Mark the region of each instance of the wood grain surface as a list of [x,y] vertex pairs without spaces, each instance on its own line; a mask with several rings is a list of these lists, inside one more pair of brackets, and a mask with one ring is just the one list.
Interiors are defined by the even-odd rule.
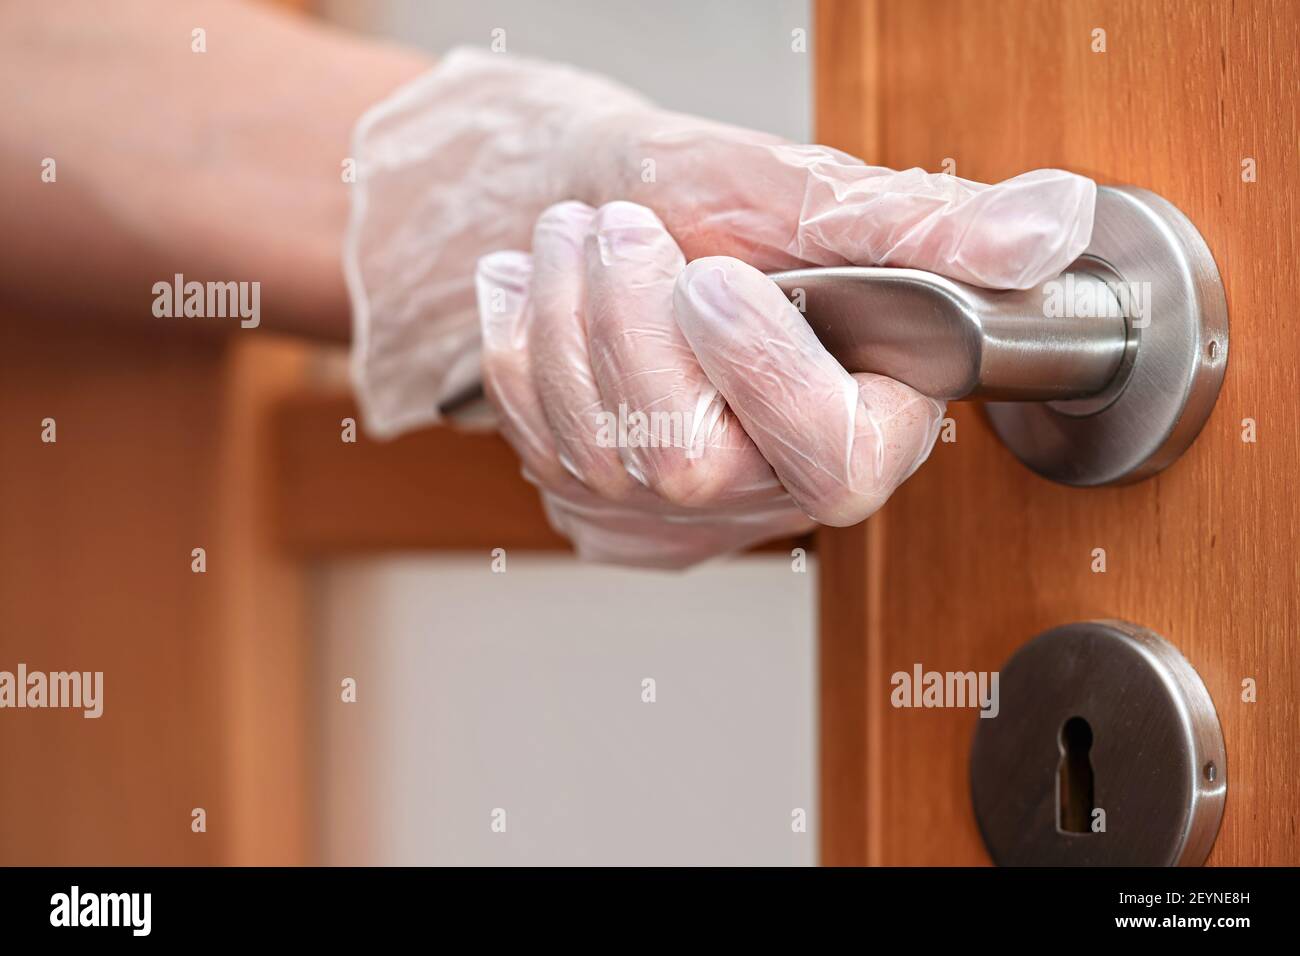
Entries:
[[[261,341],[225,346],[182,336],[3,315],[0,319],[0,670],[103,671],[103,716],[86,720],[78,710],[4,710],[0,717],[0,865],[293,863],[311,860],[310,744],[305,683],[309,675],[300,568],[275,554],[265,517],[269,477],[264,447],[267,402],[299,382],[300,350],[292,344]],[[191,811],[198,806],[207,811],[208,832],[192,832]],[[191,551],[206,549],[207,572],[193,573]],[[54,418],[57,442],[41,441],[45,418]]]
[[[865,128],[851,142],[879,142],[871,162],[936,171],[950,157],[963,178],[992,182],[1038,166],[1067,168],[1105,182],[1150,188],[1180,207],[1204,234],[1225,279],[1231,324],[1230,358],[1223,394],[1204,432],[1183,459],[1154,479],[1124,488],[1077,491],[1031,475],[998,443],[976,405],[951,405],[959,440],[938,445],[930,461],[867,526],[822,534],[822,856],[830,864],[977,864],[988,861],[969,806],[967,762],[975,715],[967,710],[893,710],[887,704],[888,674],[919,662],[934,670],[996,670],[1025,640],[1054,625],[1096,617],[1122,617],[1155,630],[1176,645],[1199,671],[1216,703],[1228,750],[1228,806],[1210,863],[1240,865],[1300,863],[1300,634],[1300,502],[1295,479],[1300,456],[1300,340],[1293,317],[1300,288],[1296,226],[1300,205],[1296,92],[1300,6],[1286,2],[1050,2],[1007,0],[950,2],[818,0],[818,37],[834,36],[832,51],[851,47],[851,33],[875,59],[819,57],[819,124],[839,137],[857,114]],[[1094,548],[1107,551],[1106,573],[1090,570]],[[1256,703],[1241,700],[1246,677],[1259,685]],[[877,88],[879,101],[867,106],[851,90]],[[1246,418],[1256,421],[1257,442],[1241,440]],[[1106,52],[1091,50],[1094,29],[1105,30]],[[1242,181],[1246,159],[1254,159],[1256,182]]]

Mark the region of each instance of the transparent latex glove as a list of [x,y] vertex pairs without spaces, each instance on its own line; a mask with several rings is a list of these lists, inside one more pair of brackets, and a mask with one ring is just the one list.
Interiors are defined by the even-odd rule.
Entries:
[[351,185],[352,213],[344,241],[343,264],[353,310],[352,378],[368,433],[384,439],[438,421],[438,405],[479,383],[479,325],[473,289],[476,258],[495,249],[527,247],[535,219],[548,205],[567,196],[564,164],[556,162],[561,146],[579,136],[577,130],[614,113],[627,116],[650,108],[639,96],[607,80],[571,68],[463,47],[449,53],[433,69],[365,112],[354,129],[352,150],[356,179]]
[[[552,203],[575,198],[594,206],[622,198],[654,208],[689,260],[707,255],[734,255],[764,271],[801,264],[909,264],[980,284],[1021,287],[1062,268],[1090,231],[1093,184],[1057,171],[1030,174],[989,189],[954,178],[870,167],[834,149],[787,144],[775,137],[657,110],[640,96],[608,80],[560,65],[462,47],[449,53],[433,69],[365,112],[353,133],[352,217],[345,236],[343,265],[354,307],[353,379],[368,432],[385,438],[438,421],[438,405],[478,383],[480,338],[473,288],[474,261],[493,250],[527,248],[537,216]],[[961,231],[973,216],[986,227],[975,242]],[[859,230],[861,216],[869,215],[885,226]]]
[[[764,273],[732,256],[712,256],[688,262],[681,243],[652,209],[616,200],[596,209],[576,200],[551,206],[537,221],[530,252],[506,251],[482,258],[477,278],[483,345],[484,385],[529,479],[540,486],[549,518],[587,560],[678,568],[822,523],[851,526],[874,512],[930,454],[945,406],[885,376],[847,373],[823,348],[800,313]],[[838,172],[856,169],[886,188],[873,190],[848,182],[822,205],[808,202],[808,191],[771,193],[748,209],[737,203],[750,229],[734,237],[705,213],[681,229],[711,246],[743,250],[768,268],[812,262],[876,261],[925,268],[994,287],[1025,287],[1054,276],[1085,248],[1090,234],[1094,187],[1090,181],[1057,172],[1035,173],[991,188],[912,171],[892,175],[825,150],[825,162]],[[805,220],[828,231],[799,248]],[[805,159],[816,147],[782,147]],[[784,215],[787,246],[774,245]],[[795,246],[808,254],[789,260]]]
[[[941,409],[905,387],[877,376],[850,376],[830,360],[774,285],[756,272],[805,265],[890,265],[923,268],[992,288],[1027,288],[1063,270],[1090,241],[1095,186],[1063,171],[1038,170],[990,187],[949,176],[874,168],[831,148],[790,144],[772,136],[661,111],[612,84],[570,69],[492,54],[456,51],[426,76],[363,116],[355,138],[359,176],[344,261],[356,312],[353,374],[369,430],[382,437],[437,420],[436,405],[474,380],[479,369],[529,476],[543,488],[551,519],[589,557],[640,564],[683,565],[809,526],[809,518],[847,525],[873,511],[929,451]],[[619,427],[619,397],[627,413],[690,413],[690,431],[667,448],[636,448],[638,423]],[[479,255],[502,249],[532,250],[488,257],[479,269],[477,315],[472,264]]]

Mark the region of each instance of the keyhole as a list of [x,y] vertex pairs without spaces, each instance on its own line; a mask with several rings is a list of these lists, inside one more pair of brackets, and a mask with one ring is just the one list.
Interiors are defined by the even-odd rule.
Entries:
[[1076,833],[1091,833],[1091,816],[1094,804],[1094,777],[1089,755],[1093,740],[1091,728],[1085,719],[1075,716],[1063,723],[1059,736],[1061,757],[1058,774],[1058,829],[1063,832]]

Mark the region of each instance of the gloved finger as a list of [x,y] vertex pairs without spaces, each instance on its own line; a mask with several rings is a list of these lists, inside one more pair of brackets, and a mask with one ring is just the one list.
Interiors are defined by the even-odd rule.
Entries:
[[598,209],[586,240],[586,312],[592,370],[604,404],[607,436],[612,431],[628,471],[660,496],[679,505],[707,507],[780,493],[781,489],[771,469],[702,370],[673,316],[673,287],[686,263],[677,245],[651,209],[627,202],[612,202]]
[[[826,146],[789,144],[771,136],[678,114],[663,114],[646,134],[626,136],[637,159],[621,156],[613,166],[593,169],[583,180],[586,199],[630,198],[656,210],[689,260],[710,255],[736,256],[764,271],[807,265],[883,265],[924,269],[990,288],[1027,289],[1058,274],[1086,249],[1092,232],[1096,185],[1089,179],[1057,169],[1035,170],[992,185],[911,169],[900,171],[866,165],[857,158]],[[656,172],[650,183],[627,173],[651,161]]]
[[862,165],[851,157],[821,147],[777,146],[755,147],[760,168],[751,171],[764,190],[746,198],[745,205],[705,210],[694,220],[702,242],[682,245],[689,256],[720,253],[735,241],[745,260],[766,271],[798,265],[876,265],[923,269],[988,288],[1027,289],[1059,274],[1085,250],[1091,238],[1096,185],[1089,179],[1059,170],[1035,170],[991,186],[918,169],[898,171]]
[[710,380],[716,385],[799,508],[823,524],[852,525],[873,513],[930,453],[943,415],[944,405],[884,376],[847,373],[819,342],[804,319],[772,281],[748,265],[730,258],[708,258],[689,263],[676,284],[674,300],[677,321]]
[[1027,289],[1059,274],[1085,250],[1091,238],[1096,189],[1094,181],[1058,169],[1035,170],[992,185],[912,169],[895,172],[800,155],[797,148],[782,147],[807,165],[801,168],[802,194],[797,220],[789,248],[799,259],[819,264],[872,263],[923,269],[989,288]]
[[580,202],[565,202],[550,207],[538,218],[533,237],[533,273],[529,292],[534,314],[528,333],[532,375],[545,418],[552,429],[560,461],[573,476],[601,495],[614,499],[624,497],[636,487],[636,481],[627,473],[616,447],[603,447],[599,440],[598,424],[604,407],[591,370],[585,314],[584,241],[595,211]]
[[525,252],[503,251],[482,257],[477,264],[475,283],[482,338],[481,357],[484,391],[501,416],[501,431],[519,456],[525,469],[539,484],[556,486],[568,477],[560,463],[550,427],[543,414],[532,376],[527,334],[534,314],[527,294],[532,272],[532,257]]

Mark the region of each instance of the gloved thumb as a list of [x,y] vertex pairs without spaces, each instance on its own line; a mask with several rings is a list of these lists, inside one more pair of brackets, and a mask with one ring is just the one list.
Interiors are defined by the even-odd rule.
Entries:
[[727,254],[734,242],[739,257],[765,271],[802,265],[872,265],[922,269],[988,288],[1029,289],[1059,274],[1085,250],[1091,239],[1096,188],[1092,180],[1057,169],[1034,170],[991,186],[914,168],[900,171],[868,166],[842,153],[824,148],[782,144],[754,146],[750,174],[763,190],[750,204],[707,212],[697,227],[710,234],[709,252],[684,242],[688,254]]
[[[1086,249],[1091,237],[1096,188],[1092,180],[1057,169],[1036,169],[992,186],[916,168],[899,171],[867,165],[857,158],[825,146],[792,144],[768,135],[677,114],[659,114],[653,123],[638,115],[638,129],[622,132],[634,145],[637,163],[621,160],[614,169],[589,168],[582,177],[595,200],[630,199],[656,210],[689,260],[714,255],[736,256],[765,272],[808,265],[896,266],[923,269],[989,288],[1027,289],[1059,274]],[[650,181],[630,177],[629,169],[655,169]]]

